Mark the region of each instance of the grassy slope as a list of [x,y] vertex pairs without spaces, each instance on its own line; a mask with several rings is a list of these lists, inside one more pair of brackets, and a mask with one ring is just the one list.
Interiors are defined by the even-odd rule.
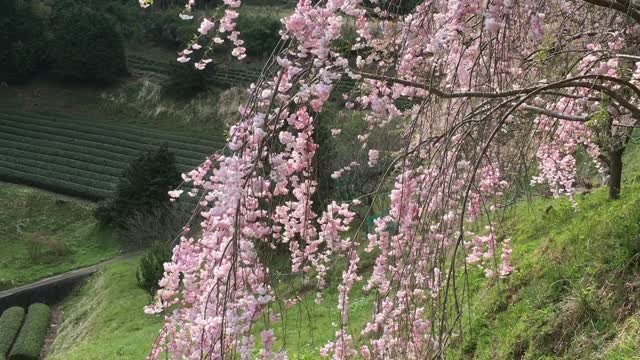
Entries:
[[[120,250],[108,231],[99,228],[92,214],[93,205],[73,200],[64,200],[55,195],[26,187],[4,184],[0,184],[0,244],[0,289],[26,284],[48,276],[96,263],[112,257]],[[50,252],[44,247],[39,261],[35,264],[31,259],[26,241],[27,238],[44,240],[54,242],[64,242],[70,251],[67,255],[58,256]]]
[[[138,258],[132,258],[106,266],[85,285],[63,303],[62,307],[64,319],[47,359],[83,360],[104,359],[142,359],[147,353],[161,326],[161,319],[156,316],[144,314],[142,310],[148,301],[147,295],[136,286],[135,272],[138,265]],[[318,348],[334,337],[339,319],[336,309],[337,293],[325,294],[325,300],[320,306],[314,303],[314,292],[309,292],[299,304],[288,309],[283,317],[284,321],[273,324],[280,346],[285,333],[286,347],[292,359],[318,359]],[[371,298],[352,293],[351,298],[352,318],[355,324],[361,324],[371,306]],[[258,334],[263,323],[257,323],[255,334]],[[280,286],[283,291],[286,286]]]
[[133,258],[107,265],[84,286],[77,291],[62,305],[63,321],[58,330],[58,335],[46,359],[82,360],[103,359],[144,359],[161,325],[160,318],[144,314],[142,308],[147,304],[148,298],[143,290],[136,287],[135,272],[139,258]]
[[471,302],[472,316],[467,318],[465,323],[470,326],[460,349],[466,358],[489,359],[532,359],[547,358],[586,359],[640,359],[640,243],[640,184],[637,180],[640,173],[639,149],[633,149],[627,154],[625,181],[620,201],[610,201],[604,188],[578,198],[579,211],[574,212],[567,200],[538,200],[517,208],[508,231],[513,243],[513,261],[518,271],[505,281],[497,284],[487,284],[476,271],[470,277],[473,296]]
[[[472,288],[471,315],[466,317],[467,334],[450,358],[504,359],[577,358],[636,359],[640,353],[640,242],[640,182],[636,183],[640,173],[640,150],[628,153],[625,181],[622,198],[615,202],[608,201],[605,188],[578,198],[580,211],[574,212],[567,200],[539,200],[517,207],[513,212],[513,219],[507,231],[512,240],[514,251],[513,261],[517,271],[509,278],[496,284],[485,280],[476,269],[471,271],[469,280]],[[159,319],[142,314],[142,308],[147,302],[147,296],[135,286],[135,259],[107,267],[64,306],[66,319],[54,346],[53,359],[141,358],[148,350],[160,325]],[[314,292],[308,292],[300,304],[288,309],[285,314],[286,321],[276,325],[277,336],[286,340],[286,347],[293,359],[317,359],[317,348],[333,337],[338,323],[335,292],[325,295],[325,302],[318,306],[313,302]],[[371,305],[371,298],[356,290],[350,296],[354,323],[358,324],[365,320]],[[284,283],[277,288],[284,293],[294,286]]]

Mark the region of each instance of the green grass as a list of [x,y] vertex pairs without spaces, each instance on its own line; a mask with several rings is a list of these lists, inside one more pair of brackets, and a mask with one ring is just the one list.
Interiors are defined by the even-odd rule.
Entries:
[[452,355],[478,359],[533,359],[546,358],[583,359],[623,359],[638,358],[640,351],[639,335],[640,325],[640,184],[637,180],[637,149],[631,148],[626,159],[627,169],[620,201],[608,201],[606,188],[600,188],[592,193],[578,197],[579,211],[574,211],[566,199],[552,200],[539,199],[527,204],[521,204],[513,210],[505,234],[513,240],[513,262],[517,271],[504,281],[493,283],[484,279],[476,269],[469,274],[471,290],[470,312],[465,319],[466,335]]
[[[63,303],[62,310],[65,315],[58,334],[47,359],[142,359],[148,352],[162,324],[161,316],[143,314],[143,308],[149,301],[147,294],[136,286],[135,272],[138,266],[139,258],[132,258],[107,265]],[[336,310],[337,294],[333,291],[325,295],[325,300],[319,305],[314,303],[315,292],[305,292],[302,301],[288,309],[281,315],[282,321],[271,324],[279,340],[277,346],[284,344],[291,359],[318,359],[319,348],[327,342],[333,339],[339,323],[339,316]],[[351,314],[355,331],[363,323],[371,308],[372,298],[364,295],[358,290],[354,290],[351,295]],[[283,282],[278,289],[284,293],[290,290],[291,282]],[[254,332],[257,336],[266,323],[264,319],[257,323]],[[281,313],[277,305],[273,307],[277,314]]]
[[[530,203],[523,203],[512,210],[504,233],[512,239],[514,272],[509,278],[496,282],[485,279],[477,268],[469,272],[470,295],[469,312],[464,316],[465,336],[457,339],[450,354],[451,358],[495,359],[589,359],[596,358],[616,360],[637,358],[640,353],[640,239],[640,185],[633,170],[626,174],[621,200],[610,201],[604,188],[578,197],[579,211],[574,211],[567,200],[538,199]],[[50,357],[54,359],[142,358],[147,353],[162,323],[156,316],[143,315],[142,308],[148,301],[146,294],[135,286],[136,258],[108,266],[63,306],[66,318]],[[275,330],[279,345],[284,345],[291,359],[319,359],[318,349],[332,339],[338,327],[337,293],[333,289],[325,294],[322,304],[314,304],[314,291],[302,292],[302,302],[284,311],[276,305],[273,310],[281,315],[283,321],[270,324]],[[370,314],[373,298],[359,290],[362,284],[358,284],[350,294],[351,326],[350,333],[359,341],[359,330]],[[301,285],[299,278],[290,279],[282,277],[277,288],[279,295],[285,298],[292,296]],[[256,336],[267,324],[266,320],[259,320],[254,329]],[[634,170],[635,150],[629,152],[627,163]],[[336,274],[331,274],[334,283],[329,288],[335,288]]]
[[[543,358],[582,359],[598,358],[616,360],[637,358],[640,353],[640,240],[640,184],[633,170],[626,173],[621,200],[609,201],[605,187],[578,197],[579,211],[574,211],[567,200],[538,199],[530,203],[523,203],[512,210],[504,233],[512,239],[514,272],[509,278],[496,282],[485,279],[477,268],[469,272],[470,295],[469,312],[464,316],[465,336],[457,339],[450,354],[451,358],[495,359],[539,359]],[[148,350],[160,326],[158,317],[143,315],[142,308],[148,300],[145,293],[135,287],[136,260],[128,260],[108,267],[63,306],[67,317],[54,347],[52,359],[142,358]],[[332,290],[325,294],[322,304],[314,304],[314,291],[302,292],[302,301],[287,310],[274,305],[273,310],[281,315],[283,321],[270,324],[275,330],[279,345],[284,345],[291,359],[319,359],[318,349],[332,339],[338,327],[337,293]],[[350,294],[351,332],[359,341],[359,330],[370,315],[373,298],[361,291],[359,283]],[[280,297],[291,297],[301,285],[299,278],[291,279],[282,276],[277,287]],[[627,156],[628,169],[635,169],[635,148]],[[266,320],[259,320],[254,329],[256,336],[267,324]],[[336,274],[331,274],[331,288],[335,288]]]
[[[329,290],[323,294],[323,301],[316,305],[315,300],[316,292],[312,290],[301,293],[291,290],[300,288],[300,284],[294,281],[295,285],[283,280],[278,287],[280,296],[285,295],[284,298],[292,298],[297,293],[303,300],[287,309],[284,304],[276,303],[271,309],[283,320],[269,323],[264,319],[256,324],[256,335],[267,326],[273,327],[277,340],[275,348],[282,346],[286,349],[290,359],[320,359],[319,349],[330,341],[335,340],[335,334],[340,328],[340,315],[337,307],[338,301],[338,294],[336,290],[337,283],[329,283]],[[373,295],[362,292],[363,282],[358,282],[349,294],[350,323],[347,329],[357,342],[362,327],[369,318],[373,303]]]
[[[23,186],[0,184],[0,247],[0,290],[30,283],[42,278],[97,263],[115,256],[121,250],[112,238],[109,230],[101,229],[92,215],[93,204],[61,198],[55,195]],[[28,245],[28,243],[41,243],[38,259],[33,260],[30,251],[36,248]]]
[[148,297],[142,289],[137,288],[135,274],[139,258],[132,258],[105,266],[82,287],[69,297],[62,305],[64,318],[59,328],[57,336],[46,359],[82,360],[103,359],[144,359],[148,352],[161,326],[161,317],[146,314],[142,310],[148,302]]

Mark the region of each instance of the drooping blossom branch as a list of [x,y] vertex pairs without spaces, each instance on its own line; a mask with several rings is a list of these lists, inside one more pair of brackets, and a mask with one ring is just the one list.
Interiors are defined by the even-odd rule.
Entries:
[[[282,19],[281,41],[259,80],[249,88],[250,98],[229,133],[227,148],[183,177],[194,186],[189,195],[199,197],[200,233],[186,232],[174,249],[154,305],[146,310],[165,313],[165,324],[149,358],[158,359],[164,351],[172,359],[286,358],[286,348],[277,348],[274,330],[261,322],[259,336],[256,330],[259,321],[279,311],[276,303],[295,304],[299,297],[283,297],[276,292],[269,265],[260,258],[256,247],[287,248],[292,271],[318,290],[318,302],[328,287],[337,288],[339,325],[335,338],[317,352],[338,359],[423,359],[443,357],[454,332],[464,333],[461,315],[467,288],[457,272],[461,264],[477,267],[489,278],[500,279],[517,270],[511,262],[511,248],[493,217],[517,196],[517,187],[524,177],[548,186],[555,196],[574,196],[577,152],[584,148],[600,170],[603,147],[596,142],[601,131],[610,137],[627,136],[626,126],[636,126],[640,117],[640,68],[635,50],[639,34],[637,10],[622,11],[622,1],[439,0],[422,2],[408,15],[393,13],[394,1],[386,8],[368,7],[360,0],[300,0],[292,14]],[[385,199],[389,211],[376,217],[372,231],[365,233],[355,220],[361,200],[329,201],[324,209],[314,211],[313,200],[317,190],[316,167],[318,116],[329,103],[339,81],[354,81],[354,90],[342,96],[344,111],[363,118],[367,129],[357,138],[368,158],[333,170],[335,180],[361,166],[377,166],[383,156],[391,159],[376,187],[376,196]],[[217,46],[226,39],[234,43],[232,54],[241,60],[246,52],[234,25],[240,1],[224,0],[224,16],[201,18],[197,39],[179,54],[178,61],[189,62],[206,42],[207,48],[194,65],[201,70],[210,62]],[[350,294],[356,286],[376,295],[370,318],[360,330],[350,327]],[[394,152],[383,153],[369,145],[370,134],[376,129],[397,129],[401,143]],[[358,37],[347,52],[340,52],[335,45],[351,22]],[[359,251],[363,248],[375,258],[371,272],[363,272]],[[181,18],[190,19],[195,2],[188,1]],[[522,171],[529,163],[539,166],[536,174]],[[328,273],[341,272],[337,285],[328,279]]]

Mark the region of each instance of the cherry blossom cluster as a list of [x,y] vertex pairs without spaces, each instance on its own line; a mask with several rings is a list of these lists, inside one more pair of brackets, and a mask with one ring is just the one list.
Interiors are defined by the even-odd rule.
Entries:
[[[636,91],[640,78],[636,57],[620,53],[626,51],[625,34],[639,31],[622,14],[577,0],[556,2],[523,0],[438,0],[422,2],[407,16],[380,7],[368,8],[362,0],[300,0],[292,14],[282,19],[282,48],[272,59],[259,81],[249,87],[250,101],[239,109],[239,117],[230,130],[226,149],[212,156],[182,178],[193,187],[186,195],[199,198],[195,214],[203,230],[192,233],[189,226],[174,249],[172,262],[166,264],[157,299],[146,311],[165,313],[165,324],[149,358],[156,359],[165,351],[171,359],[287,358],[286,349],[276,349],[275,332],[265,324],[258,335],[254,329],[258,321],[278,312],[277,301],[291,307],[301,299],[297,296],[282,298],[275,293],[268,265],[261,261],[256,245],[288,249],[292,273],[313,280],[319,302],[326,287],[336,286],[340,326],[334,338],[317,352],[333,359],[422,359],[442,356],[460,317],[452,316],[451,298],[462,296],[454,264],[477,264],[489,278],[506,277],[514,271],[510,240],[501,238],[497,223],[475,233],[469,229],[503,209],[522,161],[536,162],[539,170],[531,182],[548,185],[554,195],[572,196],[575,189],[576,153],[584,148],[600,168],[595,121],[604,112],[621,125],[637,114],[634,109],[640,102],[619,97],[619,93]],[[388,177],[381,179],[376,195],[388,205],[388,212],[377,216],[370,234],[357,230],[360,200],[324,202],[329,205],[315,213],[314,196],[317,191],[315,134],[318,116],[332,99],[337,82],[348,79],[356,82],[355,89],[341,97],[345,112],[364,118],[367,128],[354,140],[361,144],[369,166],[379,166],[384,155]],[[196,40],[179,54],[178,62],[193,61],[200,70],[210,63],[213,45],[231,40],[235,57],[242,59],[246,51],[235,27],[240,0],[225,0],[221,18],[201,18]],[[357,287],[376,295],[370,318],[360,330],[350,326],[350,292]],[[370,136],[376,128],[399,132],[403,151],[389,152],[369,147]],[[339,52],[335,45],[350,25],[358,35],[347,54]],[[372,271],[363,273],[359,251],[363,248],[375,258]],[[355,162],[331,171],[335,180],[361,165]],[[194,1],[188,1],[180,18],[191,20]],[[333,270],[343,274],[336,284],[326,279]],[[184,194],[178,189],[169,193],[174,200]],[[341,133],[338,128],[330,130],[334,137]]]

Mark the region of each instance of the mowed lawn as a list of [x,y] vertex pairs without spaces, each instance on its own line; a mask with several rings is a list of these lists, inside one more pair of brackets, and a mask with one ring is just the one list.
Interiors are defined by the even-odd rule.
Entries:
[[94,264],[113,257],[119,253],[120,248],[112,238],[110,230],[100,227],[93,216],[94,204],[65,198],[32,188],[4,183],[0,183],[0,248],[0,290],[26,284],[43,278],[70,270]]
[[34,186],[60,193],[92,200],[100,200],[112,194],[120,176],[129,163],[146,151],[154,150],[165,143],[175,156],[179,171],[187,172],[200,164],[211,154],[224,146],[224,138],[220,136],[195,136],[133,126],[98,123],[57,115],[49,115],[4,111],[0,111],[0,180]]

